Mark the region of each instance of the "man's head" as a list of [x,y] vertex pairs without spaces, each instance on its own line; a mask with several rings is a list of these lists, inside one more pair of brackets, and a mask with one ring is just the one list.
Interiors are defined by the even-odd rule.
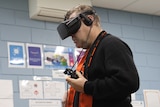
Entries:
[[[59,25],[57,29],[59,33],[62,40],[70,36],[71,36],[77,32],[81,26],[81,22],[82,22],[87,26],[91,26],[93,22],[93,20],[94,20],[97,25],[99,24],[99,18],[96,14],[95,10],[90,6],[86,5],[82,5],[75,7],[68,11],[65,16],[64,22],[63,22]],[[91,18],[87,16],[90,15],[94,16],[94,19],[90,19]],[[72,14],[75,14],[75,17],[72,17]]]
[[94,26],[99,27],[100,27],[100,20],[94,9],[90,6],[86,5],[81,5],[76,7],[75,7],[67,12],[65,18],[64,22],[61,23],[57,28],[57,29],[62,40],[70,36],[72,37],[72,39],[76,45],[76,47],[86,48],[89,47],[84,45],[87,45],[88,38],[90,34],[91,30],[91,28],[94,28]]

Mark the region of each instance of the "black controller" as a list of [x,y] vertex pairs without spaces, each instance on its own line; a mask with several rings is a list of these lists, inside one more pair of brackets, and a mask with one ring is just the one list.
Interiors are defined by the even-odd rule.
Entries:
[[72,71],[74,70],[67,68],[66,69],[64,72],[64,74],[70,75],[71,77],[72,78],[77,79],[78,77],[77,73],[76,75],[76,70]]

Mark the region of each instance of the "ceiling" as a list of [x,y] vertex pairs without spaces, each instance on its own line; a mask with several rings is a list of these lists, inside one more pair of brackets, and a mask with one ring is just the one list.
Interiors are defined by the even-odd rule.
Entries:
[[132,12],[143,13],[145,14],[156,15],[160,16],[160,0],[91,0],[93,6],[101,7],[106,8],[120,10]]

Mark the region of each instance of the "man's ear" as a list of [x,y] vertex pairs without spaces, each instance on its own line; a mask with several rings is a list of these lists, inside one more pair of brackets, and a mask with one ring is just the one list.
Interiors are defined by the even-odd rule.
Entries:
[[[91,15],[80,14],[80,16],[83,22],[86,26],[91,26],[93,22],[91,18]],[[89,18],[89,16],[90,16],[90,17]]]

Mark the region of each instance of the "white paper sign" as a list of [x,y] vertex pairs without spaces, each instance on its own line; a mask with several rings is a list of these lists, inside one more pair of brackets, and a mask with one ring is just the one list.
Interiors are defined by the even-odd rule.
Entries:
[[25,59],[26,55],[25,57],[24,43],[20,43],[8,42],[8,66],[11,67],[15,67],[24,68],[26,65]]
[[[13,98],[13,87],[12,80],[0,80],[0,87],[1,85],[0,92],[0,98],[6,98],[4,99],[8,98],[6,99],[10,98]],[[3,105],[3,107],[4,107],[4,106]]]
[[61,107],[61,101],[59,100],[29,100],[29,107]]
[[43,94],[42,81],[34,81],[24,80],[20,80],[19,84],[20,88],[20,98],[24,99],[35,98],[39,98],[37,99],[41,98],[42,99],[43,98]]
[[136,100],[136,96],[134,92],[133,94],[132,92],[131,97],[132,100]]
[[57,46],[50,46],[44,45],[44,60],[45,58],[44,64],[45,68],[54,69],[61,69],[65,70],[64,69],[72,67],[74,64],[74,48],[69,47]]
[[65,79],[66,77],[65,73],[64,75],[64,70],[52,70],[52,77],[54,78]]
[[158,90],[143,90],[144,96],[145,106],[148,107],[160,107],[160,91]]
[[14,99],[0,99],[0,107],[14,107],[13,100]]
[[26,45],[27,55],[27,67],[30,68],[43,68],[43,56],[42,45],[35,44],[31,44],[27,43]]
[[63,96],[65,92],[65,83],[64,82],[56,81],[45,81],[44,84],[44,98],[49,99],[61,99]]
[[134,107],[144,107],[144,102],[142,101],[133,101],[131,102],[133,106]]

